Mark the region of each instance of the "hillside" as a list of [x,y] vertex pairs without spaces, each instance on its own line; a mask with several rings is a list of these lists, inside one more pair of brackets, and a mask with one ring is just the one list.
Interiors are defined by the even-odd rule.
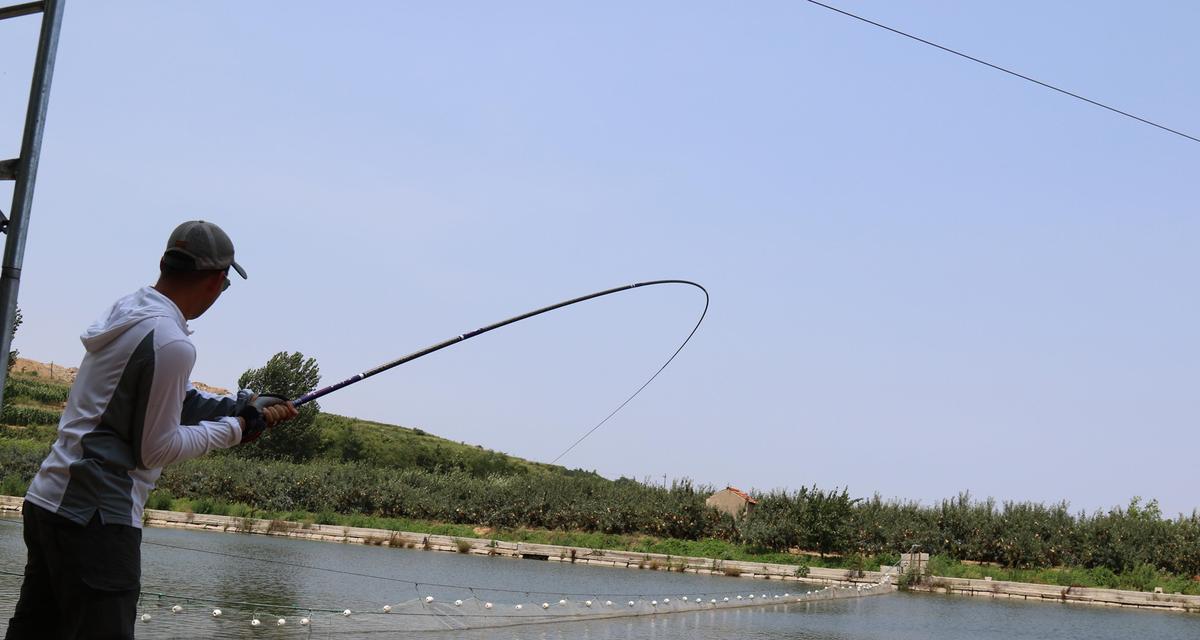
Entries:
[[[511,475],[538,474],[584,475],[598,477],[594,473],[569,470],[563,467],[536,462],[477,446],[445,439],[422,430],[326,413],[317,416],[317,425],[321,433],[322,446],[317,458],[339,461],[358,461],[371,465],[395,469],[460,470],[479,476],[492,474]],[[20,358],[14,366],[5,394],[5,405],[0,413],[0,436],[51,442],[55,436],[55,428],[77,370]],[[199,388],[221,393],[223,389],[198,382],[192,383]]]

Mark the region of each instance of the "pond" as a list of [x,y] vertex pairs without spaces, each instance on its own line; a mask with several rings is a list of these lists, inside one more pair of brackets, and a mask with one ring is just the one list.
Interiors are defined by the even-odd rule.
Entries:
[[[566,639],[652,638],[658,640],[749,638],[767,640],[919,640],[968,638],[973,640],[1179,638],[1200,638],[1200,618],[1195,614],[1167,613],[1063,604],[902,593],[827,600],[804,595],[821,587],[806,584],[588,566],[287,539],[246,534],[146,529],[143,546],[143,588],[145,595],[138,611],[151,617],[137,626],[138,637],[305,638],[340,637]],[[25,553],[19,520],[0,520],[0,630],[6,627],[16,600]],[[531,625],[546,603],[546,612],[575,615],[573,620]],[[738,595],[771,605],[721,609],[726,597],[736,604]],[[666,609],[675,613],[629,616],[623,613]]]

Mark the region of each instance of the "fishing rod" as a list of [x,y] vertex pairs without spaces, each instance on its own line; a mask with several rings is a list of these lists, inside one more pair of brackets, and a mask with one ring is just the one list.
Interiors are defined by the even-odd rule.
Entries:
[[499,328],[558,309],[602,297],[642,287],[660,285],[684,285],[698,288],[705,296],[704,308],[692,330],[666,362],[644,383],[601,421],[555,458],[553,464],[605,423],[631,401],[665,369],[688,343],[703,321],[709,307],[709,294],[703,286],[692,281],[676,279],[663,279],[636,283],[613,288],[589,294],[547,306],[464,333],[361,373],[334,384],[301,396],[293,401],[294,406],[299,407],[307,403],[390,369]]

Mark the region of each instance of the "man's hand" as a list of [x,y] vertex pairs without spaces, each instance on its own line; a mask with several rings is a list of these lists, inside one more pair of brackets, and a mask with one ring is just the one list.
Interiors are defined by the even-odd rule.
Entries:
[[268,428],[297,416],[298,412],[290,401],[277,396],[256,395],[249,400],[238,414],[239,420],[242,425],[242,435],[241,444],[252,442],[262,435]]
[[289,420],[298,416],[298,411],[290,401],[280,398],[272,396],[259,396],[253,400],[251,404],[260,411],[264,420],[268,423],[268,427],[272,427],[282,422]]

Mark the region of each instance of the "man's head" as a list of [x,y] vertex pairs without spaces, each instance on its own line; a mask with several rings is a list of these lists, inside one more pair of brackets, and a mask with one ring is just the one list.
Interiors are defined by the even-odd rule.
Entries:
[[229,286],[228,273],[231,267],[245,280],[246,272],[234,259],[234,246],[228,235],[215,224],[204,221],[189,221],[178,226],[171,234],[160,263],[160,276],[155,288],[172,299],[189,320],[199,317],[213,304],[222,291]]

